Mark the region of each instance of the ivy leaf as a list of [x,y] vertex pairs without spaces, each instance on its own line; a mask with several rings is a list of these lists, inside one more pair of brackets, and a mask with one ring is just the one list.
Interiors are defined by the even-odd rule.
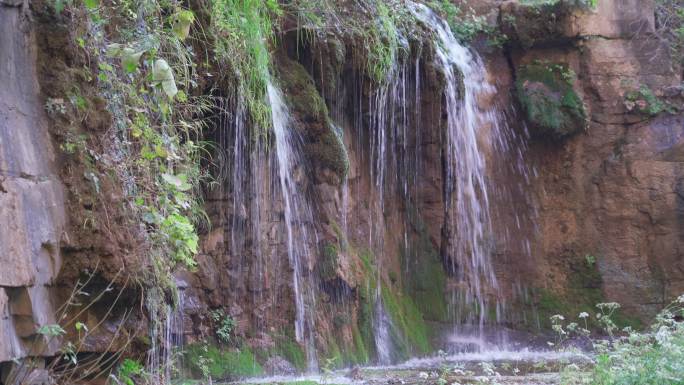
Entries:
[[157,59],[154,63],[152,70],[152,79],[155,84],[160,84],[163,90],[169,98],[173,98],[178,92],[178,90],[174,78],[173,72],[171,68],[167,62],[163,59]]

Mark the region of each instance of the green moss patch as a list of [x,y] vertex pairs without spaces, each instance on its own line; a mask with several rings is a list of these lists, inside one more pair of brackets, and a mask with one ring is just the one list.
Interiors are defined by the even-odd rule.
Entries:
[[563,64],[553,64],[545,62],[533,62],[535,63],[520,66],[517,71],[516,94],[526,114],[527,119],[531,125],[531,131],[534,136],[561,139],[584,130],[587,124],[587,117],[582,100],[574,90],[575,74]]
[[339,264],[338,245],[331,243],[327,243],[323,248],[322,258],[318,263],[319,272],[319,276],[324,280],[329,280],[334,279],[337,275],[337,271]]
[[271,351],[271,355],[276,355],[282,357],[289,362],[299,370],[303,370],[306,369],[306,355],[301,345],[295,341],[294,335],[291,333],[285,333],[273,336],[275,341],[275,348]]
[[381,289],[382,293],[382,300],[386,310],[392,320],[393,328],[392,332],[395,342],[395,346],[399,348],[399,353],[405,358],[418,354],[425,354],[431,351],[431,346],[429,342],[427,328],[422,314],[410,296],[400,293],[393,292],[388,286],[383,284]]
[[446,274],[439,253],[433,246],[429,238],[428,230],[420,216],[415,211],[412,215],[412,225],[418,234],[408,250],[403,250],[404,254],[402,258],[404,277],[404,287],[406,292],[410,294],[419,310],[424,316],[427,321],[448,322],[448,308],[444,292],[446,285]]
[[195,374],[200,375],[204,372],[203,367],[208,370],[208,374],[215,379],[222,379],[229,380],[256,376],[264,374],[263,369],[256,359],[253,353],[247,346],[240,349],[222,350],[211,344],[194,344],[187,347],[186,352],[186,361],[188,366]]

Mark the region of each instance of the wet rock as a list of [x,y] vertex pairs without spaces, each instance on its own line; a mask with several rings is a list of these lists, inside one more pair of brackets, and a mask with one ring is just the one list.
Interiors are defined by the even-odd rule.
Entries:
[[270,358],[264,363],[263,367],[265,372],[270,375],[278,375],[289,376],[297,374],[297,370],[290,362],[279,356],[275,356]]
[[515,1],[506,1],[501,7],[502,30],[511,40],[526,49],[539,45],[563,44],[572,38],[566,34],[566,28],[571,10],[568,4],[563,1],[546,2],[539,4],[532,4]]
[[362,379],[361,369],[359,366],[355,365],[345,374],[345,376],[354,380],[358,380]]
[[292,114],[296,120],[304,142],[304,150],[319,179],[324,182],[338,186],[346,176],[349,168],[349,162],[348,155],[341,137],[342,133],[333,125],[325,102],[318,92],[312,78],[301,64],[280,54],[277,61],[281,77],[283,90]]

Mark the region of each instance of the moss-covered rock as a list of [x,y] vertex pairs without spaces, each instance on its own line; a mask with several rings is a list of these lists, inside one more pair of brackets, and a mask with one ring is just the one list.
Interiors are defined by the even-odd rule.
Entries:
[[[310,162],[317,171],[317,176],[325,182],[332,184],[340,184],[346,177],[349,165],[349,159],[342,138],[342,133],[333,125],[325,102],[318,92],[312,78],[303,66],[297,62],[288,58],[283,53],[277,56],[277,65],[280,81],[292,113],[295,117],[304,142],[304,150]],[[318,172],[324,169],[331,170],[337,176],[336,180],[330,180],[325,172]]]
[[392,328],[391,332],[394,345],[398,350],[396,353],[400,359],[407,359],[412,356],[429,353],[431,349],[427,327],[422,314],[410,296],[392,289],[391,286],[383,284],[381,289],[383,304],[392,321]]
[[410,294],[418,308],[427,321],[448,322],[448,308],[444,291],[446,286],[446,274],[439,253],[430,240],[427,227],[418,213],[412,209],[411,224],[417,234],[413,242],[410,242],[410,249],[403,250],[404,256],[402,257],[405,291]]
[[[429,333],[423,314],[410,295],[398,284],[389,283],[389,278],[381,277],[380,286],[382,304],[391,321],[390,335],[394,349],[394,360],[404,360],[414,356],[425,354],[432,350]],[[357,318],[357,330],[354,335],[355,342],[359,356],[373,357],[377,354],[375,345],[374,322],[377,297],[378,275],[373,263],[374,257],[372,253],[368,251],[359,255],[361,260],[363,279],[358,288],[359,296],[358,300],[359,306]]]
[[587,117],[582,100],[574,89],[575,74],[563,64],[554,64],[543,62],[535,62],[530,64],[522,65],[517,69],[516,92],[518,99],[526,114],[527,119],[531,126],[532,136],[561,139],[582,131],[587,127]]

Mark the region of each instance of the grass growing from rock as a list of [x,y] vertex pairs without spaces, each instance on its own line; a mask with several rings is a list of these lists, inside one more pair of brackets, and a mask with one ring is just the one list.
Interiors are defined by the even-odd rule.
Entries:
[[277,18],[283,14],[277,0],[211,0],[211,33],[216,38],[215,53],[219,61],[229,64],[239,85],[239,93],[247,104],[253,123],[262,129],[270,128],[270,110],[265,100],[266,85],[268,81],[271,58],[269,51],[269,44],[274,38]]

